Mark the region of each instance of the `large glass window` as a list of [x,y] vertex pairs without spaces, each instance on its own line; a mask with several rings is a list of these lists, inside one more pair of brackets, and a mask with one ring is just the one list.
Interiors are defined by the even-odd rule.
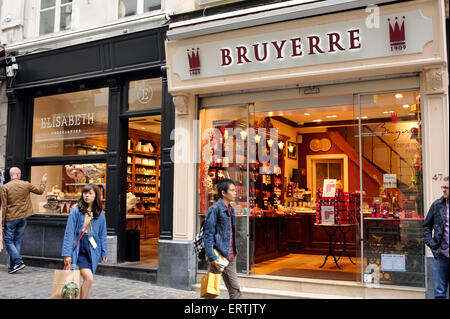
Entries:
[[153,79],[147,79],[135,81],[131,81],[129,84],[128,109],[133,111],[137,110],[148,109],[156,109],[161,108],[162,100],[162,78],[155,78]]
[[[68,214],[80,198],[83,187],[88,184],[93,183],[99,186],[105,201],[106,175],[106,164],[98,159],[98,154],[107,154],[108,114],[108,98],[109,92],[108,88],[90,90],[40,97],[34,99],[33,125],[31,151],[31,156],[33,160],[37,158],[56,157],[57,164],[49,164],[45,166],[31,166],[31,182],[38,185],[44,173],[47,173],[48,180],[46,190],[42,195],[32,197],[33,210],[41,214]],[[83,155],[83,161],[74,164],[64,156]],[[92,155],[97,155],[96,163],[92,163]]]
[[47,184],[46,191],[41,195],[31,197],[33,207],[33,211],[39,214],[69,214],[72,208],[75,207],[78,201],[81,197],[81,193],[84,187],[90,183],[97,185],[101,191],[103,204],[105,203],[106,175],[106,163],[95,163],[91,164],[71,164],[43,166],[33,166],[31,169],[31,183],[38,186],[44,173],[47,173]]
[[[364,285],[388,285],[425,287],[424,260],[424,247],[422,231],[423,215],[423,192],[421,114],[419,90],[401,91],[366,95],[353,94],[289,99],[275,96],[273,100],[256,102],[247,106],[217,107],[218,97],[200,99],[200,145],[201,162],[198,167],[199,177],[199,226],[209,207],[218,199],[215,187],[221,178],[229,177],[236,182],[239,197],[234,204],[238,224],[243,225],[238,232],[241,242],[246,244],[238,252],[238,269],[258,274],[360,282]],[[275,151],[277,155],[277,163],[272,166],[262,159]],[[275,128],[276,134],[257,134],[259,128]],[[227,97],[226,102],[234,99]]]
[[200,143],[202,152],[202,161],[199,165],[199,226],[205,218],[209,207],[217,201],[219,197],[216,186],[221,179],[230,178],[236,183],[237,196],[235,202],[231,204],[235,210],[236,220],[236,243],[239,253],[237,259],[237,266],[238,272],[247,272],[248,266],[248,240],[247,236],[249,232],[248,211],[249,203],[248,199],[247,150],[247,141],[251,137],[247,136],[248,118],[248,110],[246,105],[238,107],[202,109],[200,113],[201,129]]
[[34,98],[33,132],[32,137],[32,157],[75,155],[86,155],[102,153],[106,153],[108,120],[108,88],[91,90]]
[[[424,214],[423,207],[422,136],[421,127],[421,112],[420,95],[418,91],[380,94],[364,95],[360,97],[361,121],[361,155],[364,160],[360,170],[364,172],[377,172],[362,182],[365,241],[364,257],[364,268],[367,284],[389,284],[407,286],[424,287],[425,281],[424,248],[422,226]],[[370,123],[366,123],[370,119],[378,119]]]

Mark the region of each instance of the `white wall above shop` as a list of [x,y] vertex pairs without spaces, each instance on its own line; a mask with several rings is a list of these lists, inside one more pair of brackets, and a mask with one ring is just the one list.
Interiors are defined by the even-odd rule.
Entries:
[[[15,51],[21,54],[58,48],[100,39],[127,33],[149,29],[160,26],[167,20],[166,12],[172,11],[168,7],[166,11],[165,0],[161,0],[161,9],[145,12],[142,9],[135,14],[120,19],[119,0],[73,0],[69,7],[61,7],[66,9],[66,13],[70,13],[70,27],[60,32],[58,26],[58,16],[56,19],[54,32],[40,35],[41,5],[41,0],[14,0],[14,1],[1,1],[0,41],[7,44],[7,51]],[[136,0],[138,5],[143,5],[144,1]],[[56,8],[56,15],[64,13]],[[56,5],[60,4],[60,0],[55,0]],[[48,25],[52,26],[50,20]]]

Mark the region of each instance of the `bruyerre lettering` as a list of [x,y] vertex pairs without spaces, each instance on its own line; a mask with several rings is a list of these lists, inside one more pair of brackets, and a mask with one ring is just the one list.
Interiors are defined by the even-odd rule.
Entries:
[[[342,40],[343,36],[339,33],[335,32],[327,33],[325,40],[319,36],[315,35],[306,36],[305,38],[299,37],[277,41],[266,42],[253,44],[251,48],[244,45],[236,46],[234,55],[232,49],[228,48],[224,48],[220,49],[221,63],[221,67],[229,66],[235,63],[238,65],[247,64],[255,62],[265,62],[272,57],[278,60],[286,58],[294,58],[303,56],[303,53],[310,55],[333,53],[343,51],[361,49],[361,41],[358,28],[353,30],[348,30],[346,35],[347,37],[348,46],[345,47]],[[305,43],[306,49],[302,48]]]

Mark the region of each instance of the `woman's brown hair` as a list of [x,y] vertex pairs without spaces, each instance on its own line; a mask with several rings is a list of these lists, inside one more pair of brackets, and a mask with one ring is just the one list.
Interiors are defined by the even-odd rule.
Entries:
[[88,213],[87,212],[88,204],[84,201],[83,194],[92,190],[94,191],[96,196],[92,208],[93,216],[96,220],[100,215],[102,210],[102,206],[101,193],[99,187],[94,184],[88,184],[83,188],[80,199],[79,198],[78,204],[79,210],[84,214]]

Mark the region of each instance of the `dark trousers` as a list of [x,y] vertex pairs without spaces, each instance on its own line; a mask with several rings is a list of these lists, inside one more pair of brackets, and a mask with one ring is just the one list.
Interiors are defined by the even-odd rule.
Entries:
[[[240,286],[238,280],[236,266],[236,256],[230,260],[230,261],[227,267],[223,270],[222,275],[223,280],[228,291],[230,299],[239,299],[243,297],[240,290]],[[208,271],[216,274],[220,273],[214,265],[208,264]]]
[[434,260],[434,271],[435,293],[435,299],[446,299],[448,295],[447,293],[449,284],[449,257],[439,254]]

